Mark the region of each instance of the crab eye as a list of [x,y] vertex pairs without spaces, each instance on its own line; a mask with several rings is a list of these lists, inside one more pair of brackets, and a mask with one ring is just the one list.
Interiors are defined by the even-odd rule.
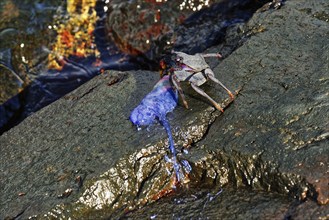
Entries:
[[183,58],[179,56],[177,56],[176,59],[177,62],[179,62],[183,60]]

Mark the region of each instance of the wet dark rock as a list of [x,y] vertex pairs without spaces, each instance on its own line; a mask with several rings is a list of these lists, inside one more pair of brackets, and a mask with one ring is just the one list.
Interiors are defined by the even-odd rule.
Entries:
[[123,219],[135,219],[139,218],[144,219],[224,219],[284,219],[286,216],[286,212],[294,201],[290,198],[285,197],[279,194],[269,192],[251,191],[248,189],[236,189],[227,187],[223,189],[213,188],[215,189],[207,189],[203,188],[199,189],[193,189],[187,192],[181,192],[176,195],[169,196],[166,198],[161,199],[161,201],[150,205],[132,213],[128,213]]
[[[225,112],[227,116],[215,121],[204,140],[198,144],[209,146],[214,149],[224,149],[228,151],[238,150],[244,154],[261,154],[262,160],[275,162],[282,173],[293,173],[302,177],[312,184],[318,194],[314,196],[319,204],[328,204],[328,169],[329,153],[327,148],[329,123],[328,119],[328,56],[329,52],[328,41],[323,40],[329,34],[328,23],[303,13],[304,8],[312,7],[312,14],[322,11],[321,2],[313,5],[288,1],[282,9],[274,12],[258,14],[248,23],[249,27],[259,24],[265,26],[265,31],[255,35],[220,64],[216,70],[224,75],[228,70],[233,83],[243,88],[234,105]],[[306,26],[302,35],[300,28],[301,24]],[[236,65],[240,68],[229,68]],[[253,56],[246,57],[247,53]],[[323,5],[328,8],[328,3]],[[219,138],[218,133],[223,133]],[[317,27],[320,31],[314,31]]]
[[[329,180],[329,150],[328,146],[329,128],[328,66],[329,40],[328,22],[316,16],[329,8],[327,0],[312,2],[304,0],[289,0],[280,10],[257,13],[242,30],[249,38],[222,62],[214,61],[210,62],[217,77],[232,90],[240,90],[235,101],[226,107],[224,114],[217,111],[204,99],[187,86],[184,86],[191,109],[187,110],[179,105],[169,117],[178,150],[184,146],[190,150],[188,155],[180,153],[177,157],[188,159],[193,169],[188,184],[173,190],[171,181],[173,173],[167,174],[172,169],[163,159],[167,152],[167,137],[161,126],[156,125],[138,132],[128,120],[130,112],[151,89],[159,78],[157,72],[137,71],[123,73],[112,71],[96,77],[68,95],[29,117],[19,125],[0,136],[0,191],[1,195],[0,218],[19,216],[24,219],[31,215],[37,218],[91,218],[102,219],[118,217],[129,218],[211,218],[231,219],[264,218],[295,219],[328,218]],[[226,93],[210,82],[202,87],[214,99],[225,103]],[[220,45],[207,52],[219,52],[226,45]],[[138,208],[142,209],[125,214]]]
[[115,0],[109,2],[106,6],[108,9],[106,19],[106,32],[109,37],[117,46],[123,52],[130,54],[143,54],[151,50],[160,50],[155,53],[160,56],[165,47],[171,47],[173,42],[172,43],[171,35],[176,27],[180,24],[189,16],[195,12],[207,7],[216,2],[222,2],[222,0],[211,0],[206,3],[202,2],[196,2],[190,3],[178,1],[146,1],[138,0],[126,1],[124,2]]
[[158,61],[164,53],[168,53],[172,49],[192,54],[203,51],[208,48],[221,42],[225,39],[227,29],[238,24],[243,24],[249,20],[255,11],[270,0],[260,0],[256,1],[252,0],[221,0],[199,1],[150,1],[134,0],[125,2],[119,1],[111,1],[106,5],[108,9],[106,19],[106,33],[119,49],[125,53],[136,55],[141,55],[151,61]]
[[[257,1],[251,0],[247,1],[229,0],[214,4],[212,6],[201,11],[193,14],[189,17],[180,25],[176,27],[174,33],[175,39],[174,46],[175,50],[192,54],[199,53],[212,46],[223,42],[224,41],[229,41],[236,37],[240,40],[242,40],[240,34],[230,35],[230,30],[238,28],[246,23],[259,8],[269,1]],[[226,50],[220,50],[224,57],[227,53],[231,54],[232,49],[236,49],[241,44],[235,43],[232,45],[224,43]]]

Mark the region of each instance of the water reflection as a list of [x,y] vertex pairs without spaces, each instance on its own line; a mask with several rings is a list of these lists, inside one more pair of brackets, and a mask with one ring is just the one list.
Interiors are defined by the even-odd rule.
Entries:
[[56,39],[52,46],[51,51],[48,56],[49,63],[47,68],[61,70],[65,63],[64,58],[69,56],[86,57],[92,55],[97,57],[99,56],[99,52],[96,47],[93,33],[97,20],[97,14],[95,9],[96,1],[67,1],[66,10],[67,13],[63,14],[57,14],[54,18],[54,24],[47,27],[56,31],[57,35]]
[[50,3],[46,1],[26,1],[5,0],[0,2],[0,71],[1,75],[0,84],[0,89],[1,93],[0,98],[0,103],[3,103],[7,99],[20,91],[33,80],[38,71],[41,69],[41,64],[47,54],[41,50],[41,46],[44,45],[49,46],[53,40],[54,34],[46,28],[48,24],[52,22],[53,16],[62,2],[57,0]]

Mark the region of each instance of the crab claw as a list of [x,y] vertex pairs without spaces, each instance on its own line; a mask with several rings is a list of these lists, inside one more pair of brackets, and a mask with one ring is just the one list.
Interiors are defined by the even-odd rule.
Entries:
[[234,94],[230,91],[229,90],[227,91],[231,99],[232,100],[236,99],[235,98]]

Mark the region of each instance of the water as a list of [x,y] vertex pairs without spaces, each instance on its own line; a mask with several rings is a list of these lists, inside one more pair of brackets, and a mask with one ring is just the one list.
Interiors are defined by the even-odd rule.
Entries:
[[[59,1],[55,1],[51,3],[52,5],[27,1],[23,5],[13,1],[7,0],[1,3],[1,8],[0,12],[4,14],[7,7],[16,9],[12,14],[6,14],[0,25],[1,29],[0,38],[0,64],[2,80],[0,83],[1,94],[3,94],[2,103],[0,107],[0,134],[14,126],[28,116],[51,103],[107,69],[125,70],[136,69],[152,69],[142,58],[130,56],[126,54],[120,53],[113,43],[106,41],[104,27],[104,21],[101,19],[97,20],[94,35],[94,40],[97,46],[96,50],[100,51],[98,56],[89,51],[83,57],[76,54],[66,54],[69,48],[60,48],[56,42],[56,34],[54,28],[60,26],[67,18],[68,14],[64,12],[66,5]],[[96,9],[99,17],[104,17],[104,13],[99,5]],[[98,5],[105,4],[99,1]]]

